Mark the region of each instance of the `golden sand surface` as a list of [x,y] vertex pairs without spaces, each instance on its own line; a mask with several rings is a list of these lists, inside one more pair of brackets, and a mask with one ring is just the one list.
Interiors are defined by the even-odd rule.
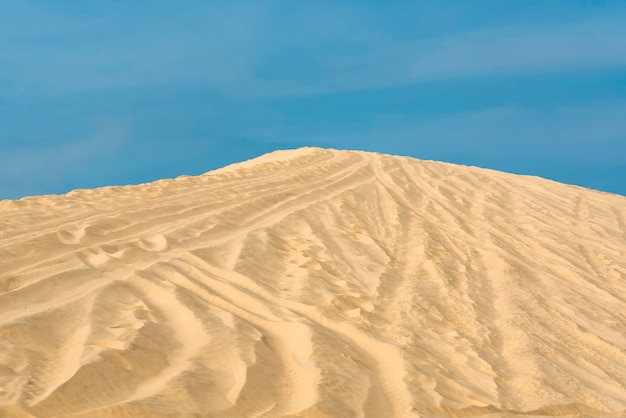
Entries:
[[0,417],[546,417],[626,417],[626,198],[537,178],[451,164],[363,152],[305,148],[276,152],[202,175],[133,186],[104,188],[0,202]]

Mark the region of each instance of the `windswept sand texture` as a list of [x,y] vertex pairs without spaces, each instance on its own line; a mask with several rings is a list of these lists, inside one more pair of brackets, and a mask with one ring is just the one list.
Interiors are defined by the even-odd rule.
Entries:
[[165,180],[138,186],[80,190],[61,196],[47,196],[0,202],[0,417],[405,417],[626,416],[626,198],[539,179],[462,166],[376,154],[307,148],[274,153],[200,176]]

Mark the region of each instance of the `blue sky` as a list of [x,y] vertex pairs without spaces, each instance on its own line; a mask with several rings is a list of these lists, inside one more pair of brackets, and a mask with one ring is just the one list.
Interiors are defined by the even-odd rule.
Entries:
[[518,1],[278,1],[44,0],[0,0],[0,199],[108,185],[139,183],[186,174],[195,175],[277,149],[311,146],[366,150],[479,166],[542,177],[626,195],[626,3],[621,1],[530,0]]

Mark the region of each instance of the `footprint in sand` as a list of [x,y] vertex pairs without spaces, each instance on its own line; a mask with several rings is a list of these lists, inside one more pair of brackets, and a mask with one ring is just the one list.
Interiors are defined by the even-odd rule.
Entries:
[[86,227],[84,226],[66,230],[62,230],[57,233],[57,237],[60,242],[64,244],[79,244],[86,234]]
[[102,269],[108,264],[112,262],[119,262],[119,260],[123,251],[118,249],[114,246],[103,246],[89,250],[80,257],[83,262],[87,265],[93,268]]
[[161,234],[156,234],[139,240],[138,246],[144,250],[156,252],[165,250],[168,246],[168,242],[166,237]]
[[0,281],[0,294],[10,292],[19,288],[20,284],[19,280],[13,277],[9,277]]

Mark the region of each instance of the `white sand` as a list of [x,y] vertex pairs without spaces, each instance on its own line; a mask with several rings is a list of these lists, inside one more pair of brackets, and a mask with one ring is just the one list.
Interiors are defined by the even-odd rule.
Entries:
[[137,186],[79,190],[63,196],[44,196],[0,202],[0,417],[403,417],[626,416],[626,198],[543,180],[475,168],[375,154],[306,148],[274,153],[197,177],[184,177]]

